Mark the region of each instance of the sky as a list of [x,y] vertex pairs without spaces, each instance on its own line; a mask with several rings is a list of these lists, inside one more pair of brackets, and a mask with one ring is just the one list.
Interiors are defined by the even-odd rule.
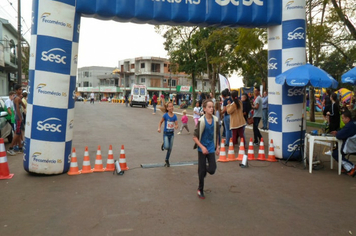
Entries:
[[[78,67],[91,66],[99,66],[118,67],[118,61],[120,60],[144,56],[150,56],[167,58],[167,52],[163,49],[164,38],[155,32],[153,25],[143,24],[123,23],[112,21],[104,21],[91,18],[82,17],[81,21],[78,60]],[[17,0],[0,0],[0,17],[9,20],[16,30],[17,28]],[[22,28],[23,35],[29,43],[31,34],[29,29],[31,26],[32,0],[21,0],[21,15],[24,20]]]
[[[155,32],[153,25],[128,23],[123,23],[112,21],[104,21],[91,18],[82,17],[81,21],[78,60],[78,68],[90,66],[95,66],[118,67],[118,61],[126,59],[144,56],[162,57],[167,59],[167,52],[163,49],[164,38]],[[17,29],[17,0],[0,0],[0,17],[6,19]],[[23,35],[30,44],[31,32],[30,30],[31,24],[32,0],[21,0],[22,31]],[[236,84],[236,80],[230,80],[231,87],[241,87],[240,83]]]

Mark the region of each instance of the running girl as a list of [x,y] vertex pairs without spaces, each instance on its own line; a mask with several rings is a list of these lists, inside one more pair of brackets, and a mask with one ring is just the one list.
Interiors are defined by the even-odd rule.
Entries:
[[172,150],[174,138],[174,129],[178,129],[178,124],[177,117],[173,112],[173,103],[169,101],[166,105],[166,112],[159,123],[158,130],[159,134],[161,131],[161,126],[164,121],[163,143],[162,146],[162,152],[164,149],[168,151],[167,152],[165,160],[165,165],[166,167],[170,167],[169,158]]

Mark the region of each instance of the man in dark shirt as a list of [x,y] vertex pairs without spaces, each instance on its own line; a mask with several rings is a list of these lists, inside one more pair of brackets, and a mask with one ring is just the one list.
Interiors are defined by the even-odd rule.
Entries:
[[[346,110],[342,115],[342,120],[345,124],[345,126],[339,131],[332,131],[331,134],[335,136],[336,136],[337,139],[342,140],[343,140],[342,149],[341,147],[342,161],[342,165],[345,173],[346,171],[348,175],[354,177],[356,174],[356,168],[354,164],[347,159],[345,158],[345,154],[343,151],[345,144],[346,140],[351,137],[355,135],[356,135],[356,121],[352,120],[352,116],[350,111]],[[338,149],[335,149],[332,154],[333,158],[337,161],[338,161]]]

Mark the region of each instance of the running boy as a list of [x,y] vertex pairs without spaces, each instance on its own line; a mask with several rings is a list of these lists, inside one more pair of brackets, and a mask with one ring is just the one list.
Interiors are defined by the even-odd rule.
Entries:
[[189,134],[190,132],[188,126],[188,118],[186,114],[186,110],[183,110],[183,115],[181,119],[182,123],[182,125],[179,132],[176,134],[180,135],[182,132],[183,128],[185,128],[188,132]]
[[[219,156],[219,144],[218,140],[219,136],[219,131],[218,118],[213,115],[214,108],[214,104],[212,100],[206,99],[202,104],[205,114],[199,119],[198,124],[195,130],[193,139],[195,143],[194,149],[198,147],[198,166],[199,186],[197,192],[199,199],[205,199],[204,192],[204,179],[207,172],[211,175],[215,174],[216,167],[215,154]],[[208,160],[208,165],[206,164]]]
[[164,148],[167,152],[165,160],[165,165],[166,167],[170,167],[169,158],[172,150],[174,138],[174,129],[178,129],[178,124],[177,117],[173,112],[173,103],[169,101],[166,105],[166,112],[159,123],[158,130],[159,134],[161,131],[161,126],[164,121],[164,126],[163,141],[162,148],[161,148],[163,152]]

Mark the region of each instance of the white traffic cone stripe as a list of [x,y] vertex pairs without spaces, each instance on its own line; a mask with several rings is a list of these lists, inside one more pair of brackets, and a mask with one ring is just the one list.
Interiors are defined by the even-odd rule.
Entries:
[[230,150],[229,149],[228,154],[234,154],[234,150]]
[[102,164],[102,160],[95,160],[95,164]]
[[74,153],[76,152],[72,153],[71,157],[73,158],[76,157],[76,153]]
[[246,153],[242,150],[239,150],[239,154],[244,154]]
[[6,152],[5,147],[3,143],[1,146],[0,144],[0,152],[5,152],[5,150]]
[[7,162],[7,158],[5,155],[4,157],[0,157],[0,164],[5,163]]
[[120,154],[125,154],[124,150],[122,149],[121,148]]
[[119,163],[126,163],[126,160],[122,158],[120,158],[119,161]]
[[70,167],[78,167],[78,163],[76,162],[71,162]]
[[89,156],[89,154],[86,150],[84,153],[84,156]]
[[221,155],[226,155],[226,152],[225,151],[221,151],[220,154]]
[[101,150],[98,150],[97,153],[97,155],[101,155]]
[[83,166],[89,166],[90,165],[90,161],[83,161]]
[[108,159],[107,162],[107,164],[114,164],[114,160],[112,159]]
[[108,153],[109,155],[114,153],[113,152],[112,150],[111,150],[110,149]]

